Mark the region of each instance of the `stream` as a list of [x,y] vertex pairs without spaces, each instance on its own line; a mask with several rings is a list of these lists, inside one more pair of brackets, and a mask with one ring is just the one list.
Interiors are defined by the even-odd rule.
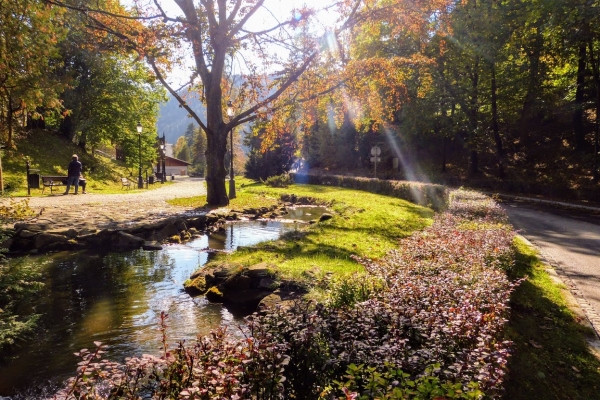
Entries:
[[83,348],[94,348],[93,341],[99,341],[108,346],[106,357],[121,362],[128,356],[138,356],[144,353],[158,354],[161,348],[161,334],[158,328],[158,317],[162,310],[169,314],[167,334],[171,345],[183,340],[189,341],[206,334],[216,327],[224,325],[234,329],[243,322],[244,315],[207,301],[203,296],[193,298],[183,291],[183,282],[199,267],[205,264],[218,251],[234,251],[239,246],[251,246],[261,242],[278,239],[285,232],[298,229],[298,221],[306,221],[318,218],[326,210],[322,207],[299,207],[289,210],[288,221],[241,221],[226,224],[223,230],[213,234],[201,236],[183,244],[169,245],[158,251],[137,250],[129,252],[101,254],[87,252],[71,254],[65,252],[26,258],[24,262],[39,263],[44,273],[45,285],[37,301],[35,312],[41,314],[40,328],[34,338],[22,344],[0,366],[0,397],[49,382],[57,383],[74,374],[78,360],[73,354]]

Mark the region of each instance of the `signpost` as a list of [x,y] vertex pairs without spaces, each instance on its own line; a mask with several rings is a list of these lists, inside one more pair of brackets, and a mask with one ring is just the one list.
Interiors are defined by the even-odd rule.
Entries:
[[371,154],[370,161],[375,163],[374,164],[374,175],[376,179],[377,167],[377,163],[381,161],[380,154],[381,156],[381,148],[378,146],[373,146],[371,149]]

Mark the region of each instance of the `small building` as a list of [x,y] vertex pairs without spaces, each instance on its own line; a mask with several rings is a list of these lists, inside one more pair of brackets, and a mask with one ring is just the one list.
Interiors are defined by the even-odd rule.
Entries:
[[[188,176],[188,168],[192,163],[182,160],[169,156],[165,156],[165,171],[167,176],[173,175],[177,175]],[[157,169],[157,171],[160,170],[160,165]]]

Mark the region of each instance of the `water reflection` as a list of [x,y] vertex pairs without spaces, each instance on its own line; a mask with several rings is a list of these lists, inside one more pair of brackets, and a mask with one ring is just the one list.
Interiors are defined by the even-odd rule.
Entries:
[[228,224],[223,231],[196,239],[184,244],[167,246],[161,251],[149,252],[141,250],[123,253],[110,253],[105,255],[83,254],[64,254],[47,257],[30,258],[31,263],[47,262],[45,269],[45,287],[35,311],[44,315],[41,324],[43,329],[34,340],[28,342],[0,367],[0,395],[10,395],[14,389],[21,389],[43,380],[62,380],[74,373],[77,361],[72,353],[80,349],[93,347],[93,341],[100,341],[108,345],[106,357],[122,362],[126,356],[158,353],[161,347],[157,318],[162,310],[169,314],[168,329],[170,343],[182,340],[192,340],[221,324],[236,326],[242,321],[242,316],[233,314],[219,304],[211,304],[203,297],[192,298],[183,291],[183,283],[193,271],[207,262],[214,253],[207,250],[233,251],[239,246],[250,246],[264,241],[276,239],[286,231],[298,229],[298,224],[275,221],[253,221]]
[[321,215],[327,211],[326,208],[318,206],[301,206],[288,209],[288,213],[285,217],[286,220],[294,220],[306,222],[318,219]]

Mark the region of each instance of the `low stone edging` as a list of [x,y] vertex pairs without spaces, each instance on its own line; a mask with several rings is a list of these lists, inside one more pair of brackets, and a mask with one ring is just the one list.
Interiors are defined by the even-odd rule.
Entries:
[[128,226],[128,221],[123,221],[119,228],[101,229],[90,227],[80,229],[70,228],[55,228],[57,222],[48,218],[41,218],[31,222],[19,222],[14,225],[14,231],[10,238],[0,243],[0,247],[8,249],[10,255],[39,254],[54,251],[75,251],[85,249],[108,251],[124,251],[142,248],[148,250],[160,250],[163,243],[178,243],[186,241],[201,233],[209,233],[219,230],[224,223],[229,220],[268,218],[273,219],[287,214],[286,207],[296,204],[310,204],[310,199],[289,199],[282,195],[284,203],[276,206],[239,210],[216,210],[200,215],[189,216],[183,215],[172,216],[159,220]]
[[12,237],[0,245],[9,249],[9,253],[14,255],[47,253],[53,251],[73,251],[85,249],[90,249],[106,251],[123,251],[144,248],[148,250],[162,249],[161,243],[170,242],[177,242],[189,239],[195,234],[211,229],[215,229],[226,221],[222,216],[207,214],[189,218],[181,216],[174,216],[158,221],[114,229],[83,229],[79,230],[71,228],[53,229],[54,221],[46,220],[29,223],[15,223]]

